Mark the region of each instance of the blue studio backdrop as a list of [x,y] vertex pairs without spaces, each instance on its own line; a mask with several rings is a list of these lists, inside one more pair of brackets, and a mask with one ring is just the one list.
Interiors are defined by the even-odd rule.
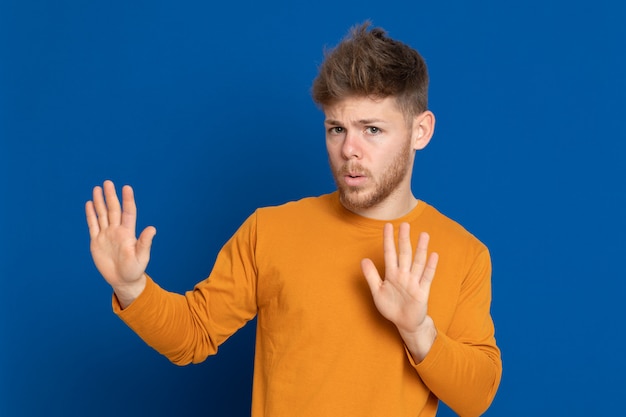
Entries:
[[[617,1],[440,1],[374,1],[260,2],[152,1],[0,0],[0,416],[249,416],[255,325],[248,325],[224,344],[217,355],[198,365],[177,368],[146,345],[111,313],[111,291],[92,264],[83,208],[94,186],[107,179],[134,186],[139,207],[139,228],[154,224],[158,230],[148,271],[168,290],[183,292],[208,275],[219,248],[255,208],[334,190],[325,154],[322,115],[310,100],[309,90],[325,46],[335,45],[352,25],[368,20],[421,51],[430,67],[430,106],[438,120],[433,142],[416,157],[414,193],[462,224],[490,247],[493,260],[493,314],[504,363],[503,383],[487,416],[617,415],[626,393],[626,362],[620,336],[624,329],[626,128],[626,5]],[[455,415],[444,406],[439,415]]]

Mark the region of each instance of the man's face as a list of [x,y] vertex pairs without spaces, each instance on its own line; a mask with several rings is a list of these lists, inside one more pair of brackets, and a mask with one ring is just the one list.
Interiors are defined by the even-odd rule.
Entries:
[[343,205],[350,210],[359,214],[367,214],[378,207],[398,202],[402,204],[412,197],[410,182],[414,156],[412,141],[413,128],[398,107],[393,97],[375,100],[367,97],[349,97],[324,108],[325,115],[326,143],[331,168]]

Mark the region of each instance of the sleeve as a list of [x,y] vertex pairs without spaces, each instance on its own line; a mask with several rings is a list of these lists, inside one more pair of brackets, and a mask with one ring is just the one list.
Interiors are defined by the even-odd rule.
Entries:
[[490,405],[494,398],[501,379],[502,369],[501,354],[495,340],[495,328],[490,314],[491,294],[491,263],[488,251],[486,249],[477,256],[463,282],[457,307],[451,324],[445,333],[438,328],[438,334],[430,351],[423,361],[416,364],[409,358],[423,381],[436,396],[461,416],[477,416],[483,413]]
[[183,295],[169,292],[159,287],[150,277],[142,294],[129,306],[122,311],[114,295],[113,300],[113,311],[149,345],[177,365],[202,362],[208,356],[216,353],[221,344],[256,315],[256,291],[257,275],[255,254],[256,248],[256,214],[250,216],[219,252],[213,270],[207,279],[197,284],[194,289]]

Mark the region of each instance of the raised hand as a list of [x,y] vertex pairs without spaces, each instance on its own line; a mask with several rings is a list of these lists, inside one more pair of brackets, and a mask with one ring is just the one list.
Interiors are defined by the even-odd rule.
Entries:
[[375,304],[381,315],[395,324],[408,347],[416,360],[421,361],[430,348],[436,335],[436,330],[431,318],[427,314],[427,305],[432,281],[434,277],[438,259],[438,253],[427,254],[429,239],[428,233],[421,233],[414,256],[410,239],[410,227],[407,222],[400,225],[398,236],[398,250],[395,245],[393,225],[389,224],[385,225],[383,239],[385,270],[384,278],[381,277],[374,264],[370,259],[363,259],[361,263],[362,270],[369,285]]
[[150,250],[153,238],[156,233],[156,229],[150,226],[143,230],[138,239],[136,237],[136,208],[133,191],[130,186],[124,186],[122,190],[122,203],[121,206],[114,185],[111,181],[105,181],[103,187],[95,186],[93,192],[93,201],[88,201],[85,206],[87,223],[91,240],[90,246],[92,257],[97,268],[104,278],[113,288],[122,307],[128,306],[143,290],[145,286],[145,272],[150,256]]

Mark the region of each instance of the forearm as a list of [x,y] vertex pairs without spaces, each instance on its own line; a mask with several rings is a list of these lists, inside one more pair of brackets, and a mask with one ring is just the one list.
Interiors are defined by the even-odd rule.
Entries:
[[494,342],[488,342],[484,344],[466,344],[451,339],[445,334],[439,332],[427,356],[420,362],[414,361],[413,365],[424,382],[435,395],[461,416],[477,416],[483,413],[489,406],[493,400],[500,382],[502,367],[499,351]]
[[122,301],[116,296],[113,300],[113,308],[115,313],[136,333],[150,346],[176,364],[181,365],[200,362],[217,351],[217,347],[194,318],[185,296],[165,291],[161,288],[148,277],[146,277],[144,290],[128,307],[123,308]]

